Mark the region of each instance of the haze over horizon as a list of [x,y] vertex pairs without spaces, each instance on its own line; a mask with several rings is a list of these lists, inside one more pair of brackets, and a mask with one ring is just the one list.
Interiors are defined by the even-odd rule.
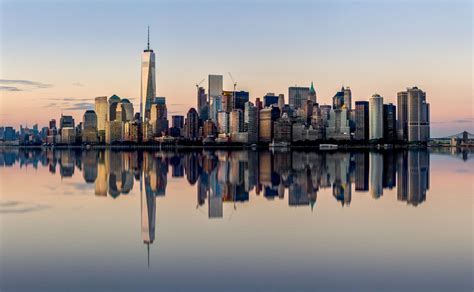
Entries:
[[472,70],[472,1],[466,1],[309,1],[185,1],[176,2],[124,1],[2,1],[0,5],[0,57],[1,125],[46,125],[51,118],[59,119],[61,113],[73,115],[80,122],[85,109],[93,108],[94,97],[117,94],[134,102],[135,112],[139,111],[140,80],[140,56],[146,45],[147,25],[151,30],[151,47],[156,52],[157,96],[166,96],[169,115],[186,113],[189,108],[196,106],[196,83],[210,74],[224,75],[224,89],[232,90],[229,71],[237,81],[237,90],[249,90],[251,102],[268,92],[283,93],[288,102],[288,87],[293,85],[308,86],[314,81],[319,104],[330,104],[332,97],[342,85],[352,87],[353,101],[366,100],[374,93],[382,94],[385,103],[396,103],[396,93],[415,85],[427,92],[427,100],[431,105],[431,137],[454,134],[466,129],[473,133]]

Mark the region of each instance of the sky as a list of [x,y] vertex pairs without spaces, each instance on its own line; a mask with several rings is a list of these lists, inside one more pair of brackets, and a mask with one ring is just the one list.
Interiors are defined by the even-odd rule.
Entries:
[[396,93],[416,85],[427,93],[427,100],[431,105],[431,137],[441,137],[467,130],[474,133],[473,102],[473,1],[387,1],[348,1],[344,0],[326,1],[242,1],[238,0],[210,1],[106,1],[48,1],[0,0],[0,125],[46,125],[51,118],[59,119],[61,114],[71,114],[79,123],[85,110],[93,107],[94,97],[117,95],[131,100],[139,112],[141,54],[146,45],[147,25],[151,32],[151,46],[156,54],[157,96],[166,96],[169,115],[186,113],[189,108],[196,106],[196,84],[210,74],[223,74],[225,89],[232,89],[231,73],[237,83],[237,90],[248,90],[252,101],[268,92],[288,94],[288,86],[309,86],[313,80],[320,104],[330,104],[332,96],[343,86],[351,86],[353,100],[367,100],[374,93],[382,94],[385,103],[396,103]]

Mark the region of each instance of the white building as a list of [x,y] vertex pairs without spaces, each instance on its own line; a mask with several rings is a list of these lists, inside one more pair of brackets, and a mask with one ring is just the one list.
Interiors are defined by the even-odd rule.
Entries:
[[147,49],[143,51],[142,55],[141,68],[141,83],[140,112],[142,121],[149,117],[149,113],[151,108],[151,104],[156,96],[156,90],[155,67],[155,54],[151,48],[150,50],[149,35],[149,29],[148,32],[148,38]]
[[375,93],[369,100],[369,139],[373,140],[374,139],[379,139],[383,138],[383,97]]

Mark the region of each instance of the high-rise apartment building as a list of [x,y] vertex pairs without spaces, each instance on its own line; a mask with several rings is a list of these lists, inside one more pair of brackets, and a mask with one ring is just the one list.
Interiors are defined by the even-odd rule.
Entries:
[[428,103],[426,103],[426,93],[416,87],[407,89],[408,95],[408,106],[407,104],[408,112],[407,118],[408,132],[408,142],[427,142],[430,138],[430,108]]
[[408,139],[408,93],[407,91],[397,92],[397,136],[398,140],[403,141],[407,141]]
[[374,139],[383,139],[383,97],[375,93],[369,100],[369,139],[373,140]]

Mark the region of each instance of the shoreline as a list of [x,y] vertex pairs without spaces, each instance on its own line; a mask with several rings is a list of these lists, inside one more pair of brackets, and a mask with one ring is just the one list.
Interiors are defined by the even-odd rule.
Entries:
[[338,148],[330,149],[320,149],[320,144],[312,145],[290,145],[286,147],[270,147],[267,145],[258,145],[254,146],[248,145],[193,145],[159,144],[147,145],[141,144],[143,145],[57,145],[53,146],[49,145],[0,145],[0,149],[72,149],[95,150],[104,150],[108,149],[115,150],[137,150],[141,149],[162,150],[178,150],[183,149],[188,150],[197,149],[195,150],[208,149],[212,149],[217,150],[221,149],[236,150],[271,150],[280,151],[303,150],[331,151],[344,150],[381,150],[404,149],[418,149],[441,148],[455,148],[455,147],[439,145],[421,145],[399,144],[381,144],[365,145],[335,144]]

